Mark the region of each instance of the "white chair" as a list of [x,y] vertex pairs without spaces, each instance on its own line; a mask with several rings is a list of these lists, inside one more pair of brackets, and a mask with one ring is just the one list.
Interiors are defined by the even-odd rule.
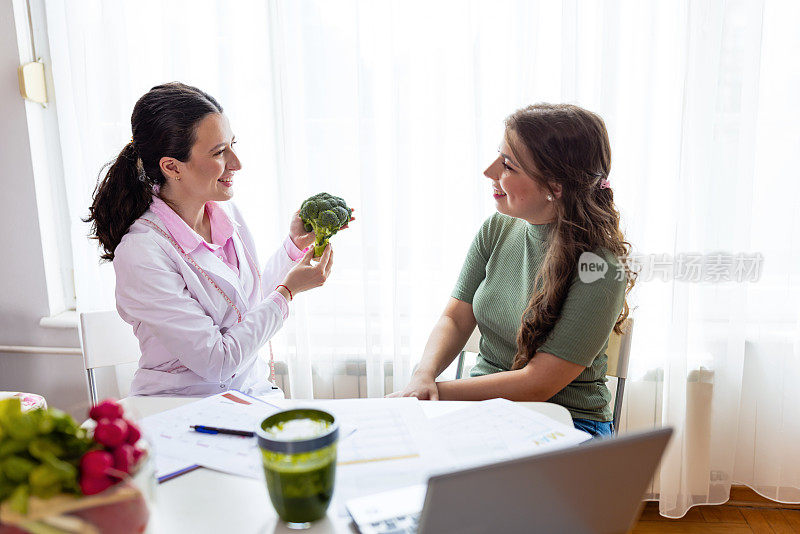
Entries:
[[[120,398],[128,395],[133,373],[129,372],[124,378],[115,367],[138,362],[140,355],[139,343],[129,324],[125,323],[116,311],[106,311],[102,312],[80,313],[80,338],[85,368],[87,372],[89,394],[92,406],[98,403],[98,378],[95,371],[101,368],[114,367]],[[131,366],[127,366],[129,371]]]
[[615,434],[618,432],[623,401],[625,384],[627,378],[630,356],[634,319],[630,316],[622,325],[623,334],[619,335],[612,331],[609,340],[606,352],[608,359],[606,376],[616,377],[617,380],[613,411],[613,425]]
[[466,353],[479,354],[480,350],[479,342],[481,337],[479,329],[476,327],[471,334],[459,356],[456,372],[456,379],[463,377],[465,363]]
[[[614,433],[618,431],[624,394],[625,381],[627,377],[634,320],[630,316],[622,325],[623,334],[619,335],[612,331],[606,351],[608,359],[606,376],[616,377],[617,381],[613,410],[613,421]],[[479,354],[480,331],[476,327],[459,356],[456,373],[456,379],[461,378],[464,372],[466,353]]]

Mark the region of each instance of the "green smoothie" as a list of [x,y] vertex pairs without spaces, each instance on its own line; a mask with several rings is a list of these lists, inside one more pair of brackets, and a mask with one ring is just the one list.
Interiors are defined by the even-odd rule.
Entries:
[[324,411],[309,409],[294,409],[275,414],[264,420],[257,431],[266,481],[271,501],[280,518],[291,524],[303,525],[321,518],[325,515],[333,494],[335,477],[338,428],[333,416]]

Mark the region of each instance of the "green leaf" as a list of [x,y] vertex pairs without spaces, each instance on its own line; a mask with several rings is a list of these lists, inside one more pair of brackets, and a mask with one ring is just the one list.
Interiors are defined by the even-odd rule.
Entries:
[[62,481],[60,477],[60,473],[49,466],[43,464],[36,467],[31,473],[29,477],[29,481],[31,489],[31,493],[36,496],[42,498],[48,498],[54,496],[62,491]]
[[44,463],[58,473],[59,479],[64,481],[68,481],[77,479],[78,471],[76,466],[71,464],[70,463],[59,459],[51,455],[48,455],[43,459]]
[[15,489],[16,485],[10,481],[0,472],[0,502],[4,501],[13,491]]
[[41,464],[32,470],[29,475],[28,480],[32,489],[36,489],[56,485],[61,485],[61,473],[50,466],[51,465]]
[[77,422],[68,414],[59,410],[50,408],[49,412],[52,418],[54,425],[54,429],[60,432],[72,435],[74,435],[81,430]]
[[5,476],[12,482],[23,482],[27,481],[30,473],[36,467],[35,463],[28,459],[20,456],[15,455],[5,458],[0,465]]
[[8,418],[9,426],[4,427],[9,436],[15,439],[20,440],[28,441],[34,438],[38,433],[38,423],[35,416],[17,415]]
[[21,413],[21,400],[16,397],[12,397],[0,401],[0,421],[2,421],[7,417],[11,415],[17,415]]
[[26,441],[16,440],[12,438],[8,438],[0,442],[0,459],[22,452],[26,450],[28,445]]
[[37,422],[38,426],[37,430],[40,435],[46,435],[51,433],[55,430],[56,424],[55,419],[49,416],[46,416]]
[[29,494],[30,492],[28,486],[23,484],[18,486],[12,493],[9,499],[9,505],[11,509],[23,515],[27,514]]
[[48,438],[56,437],[51,435],[52,436],[43,437],[35,439],[28,444],[28,452],[35,458],[42,460],[48,455],[59,457],[63,456],[65,452],[65,448],[57,443]]

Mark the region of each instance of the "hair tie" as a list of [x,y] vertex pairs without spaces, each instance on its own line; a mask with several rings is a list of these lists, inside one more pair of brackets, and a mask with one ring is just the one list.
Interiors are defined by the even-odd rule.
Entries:
[[611,187],[608,179],[604,179],[602,180],[601,180],[599,185],[600,189],[606,189]]

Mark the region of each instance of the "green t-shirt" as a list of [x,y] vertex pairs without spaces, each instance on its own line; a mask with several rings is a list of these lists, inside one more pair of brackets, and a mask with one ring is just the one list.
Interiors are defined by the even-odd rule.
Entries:
[[[452,295],[456,299],[472,304],[481,335],[479,356],[470,376],[478,376],[510,370],[516,351],[516,337],[521,324],[521,318],[533,292],[534,279],[543,261],[552,224],[532,224],[520,219],[496,213],[484,222],[472,244]],[[625,295],[626,281],[620,262],[609,250],[601,249],[593,252],[607,262],[607,267],[597,280],[583,282],[576,270],[559,318],[550,334],[538,350],[587,367],[578,377],[548,400],[566,407],[573,417],[601,421],[612,421],[610,403],[611,396],[606,384],[607,357],[605,352],[612,329],[622,309]]]

